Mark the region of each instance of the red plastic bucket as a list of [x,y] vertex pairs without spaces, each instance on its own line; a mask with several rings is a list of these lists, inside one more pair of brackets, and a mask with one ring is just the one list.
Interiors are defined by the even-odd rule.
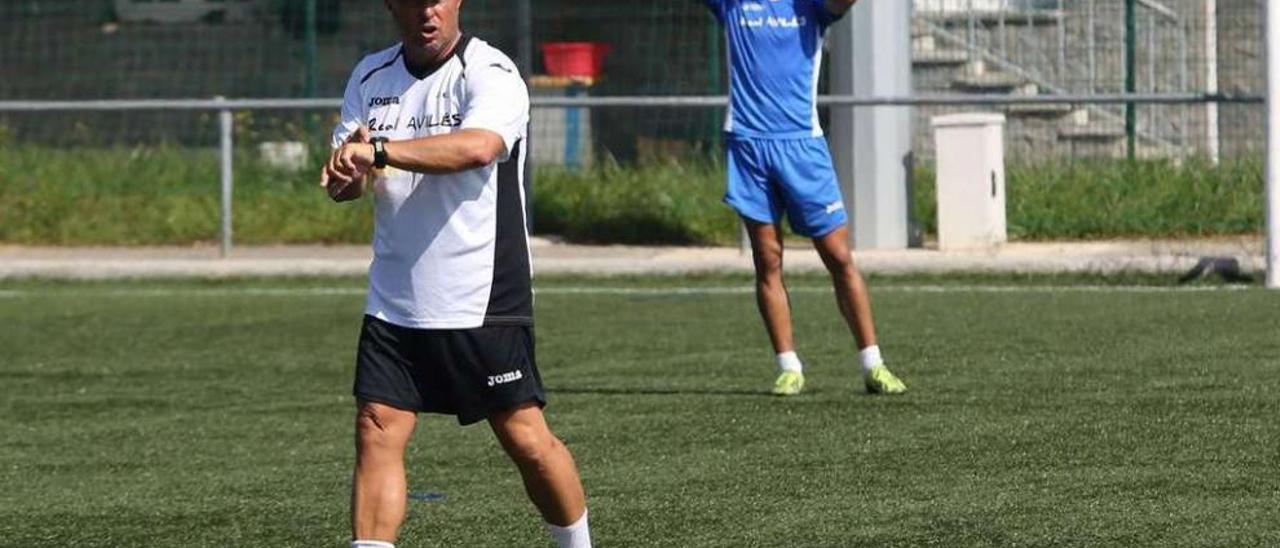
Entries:
[[604,62],[606,56],[612,48],[610,44],[587,42],[559,42],[541,44],[544,60],[545,68],[548,75],[564,77],[579,77],[595,79],[602,75]]

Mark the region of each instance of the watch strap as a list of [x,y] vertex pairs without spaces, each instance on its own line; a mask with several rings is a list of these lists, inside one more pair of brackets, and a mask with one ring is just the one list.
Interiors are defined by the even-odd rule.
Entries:
[[388,157],[385,145],[388,141],[388,139],[384,137],[376,137],[370,140],[373,147],[374,153],[374,167],[378,169],[386,169]]

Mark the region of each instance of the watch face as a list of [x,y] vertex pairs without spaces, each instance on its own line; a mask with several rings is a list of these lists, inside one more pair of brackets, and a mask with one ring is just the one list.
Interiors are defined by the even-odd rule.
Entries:
[[387,139],[383,138],[381,139],[377,139],[373,141],[374,153],[374,161],[375,167],[381,169],[386,167],[387,156],[385,146]]

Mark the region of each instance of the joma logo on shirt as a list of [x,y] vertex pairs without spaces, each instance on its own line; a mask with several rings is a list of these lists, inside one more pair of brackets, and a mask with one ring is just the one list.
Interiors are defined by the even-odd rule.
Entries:
[[487,386],[492,387],[500,384],[504,384],[523,379],[523,373],[519,370],[514,370],[500,375],[492,376],[488,376]]
[[368,106],[373,107],[396,105],[400,104],[400,98],[393,96],[391,97],[374,97],[370,99]]

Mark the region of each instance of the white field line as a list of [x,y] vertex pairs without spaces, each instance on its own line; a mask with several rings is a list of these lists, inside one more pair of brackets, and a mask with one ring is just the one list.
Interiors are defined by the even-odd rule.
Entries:
[[[14,299],[47,296],[143,297],[218,297],[241,296],[284,297],[341,297],[364,296],[367,289],[355,287],[251,288],[69,288],[0,290],[0,298]],[[1020,294],[1083,293],[1201,293],[1247,290],[1253,286],[1197,286],[1179,287],[1122,285],[1118,286],[1086,285],[1003,286],[999,285],[882,285],[872,288],[872,293],[1003,293]],[[570,295],[669,296],[730,295],[747,295],[755,290],[749,286],[719,286],[647,288],[566,286],[535,289],[535,295]],[[792,293],[831,293],[833,288],[827,286],[799,286],[788,289]]]

